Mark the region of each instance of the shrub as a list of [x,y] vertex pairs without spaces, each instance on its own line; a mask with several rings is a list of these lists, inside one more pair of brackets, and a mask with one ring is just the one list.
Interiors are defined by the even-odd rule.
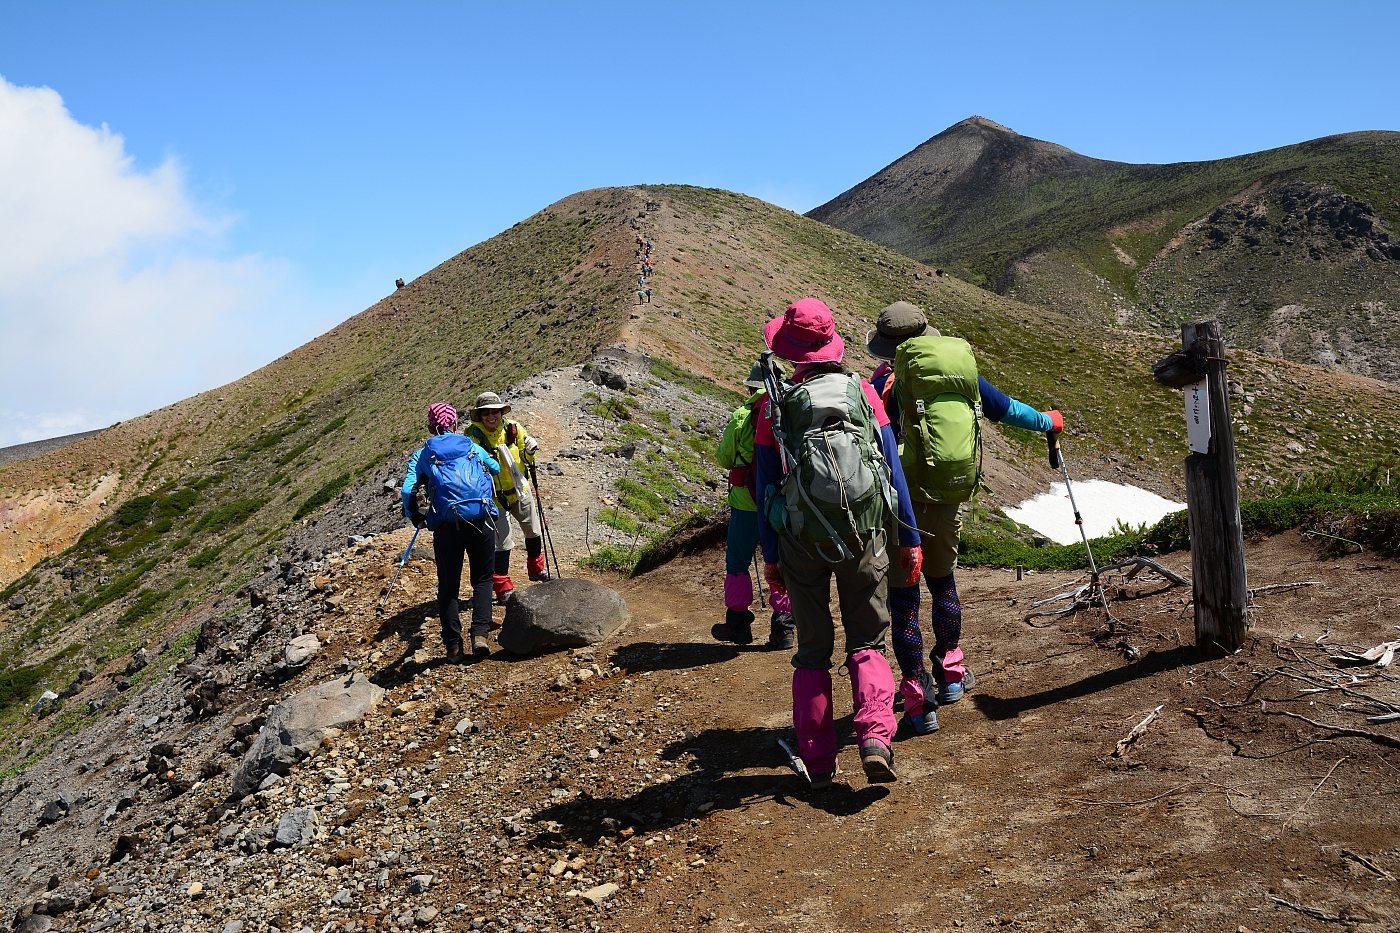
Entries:
[[224,550],[225,545],[216,545],[205,548],[187,560],[187,566],[193,569],[198,570],[210,565],[217,559]]
[[194,526],[194,532],[207,531],[218,533],[243,523],[263,505],[262,501],[250,498],[240,498],[231,501],[205,514]]
[[25,704],[34,693],[37,687],[51,672],[47,665],[30,665],[6,669],[0,672],[0,712],[7,711],[10,707]]
[[293,520],[298,520],[310,514],[336,497],[348,486],[352,478],[351,473],[343,473],[317,490],[300,505],[294,514]]

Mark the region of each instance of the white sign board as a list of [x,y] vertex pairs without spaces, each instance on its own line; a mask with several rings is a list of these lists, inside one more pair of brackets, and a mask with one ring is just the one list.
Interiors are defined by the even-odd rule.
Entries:
[[1192,452],[1204,454],[1210,453],[1211,426],[1210,421],[1210,400],[1207,380],[1203,379],[1185,387],[1184,396],[1189,448]]

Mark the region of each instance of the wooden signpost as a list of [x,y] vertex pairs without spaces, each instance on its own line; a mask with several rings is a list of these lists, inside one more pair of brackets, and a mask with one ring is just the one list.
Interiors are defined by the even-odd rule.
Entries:
[[1219,322],[1214,320],[1182,325],[1182,349],[1154,364],[1154,376],[1159,382],[1185,391],[1188,442],[1191,452],[1185,462],[1195,617],[1195,644],[1201,653],[1210,657],[1233,652],[1243,646],[1247,625],[1246,609],[1248,596],[1234,446],[1226,373],[1227,364]]

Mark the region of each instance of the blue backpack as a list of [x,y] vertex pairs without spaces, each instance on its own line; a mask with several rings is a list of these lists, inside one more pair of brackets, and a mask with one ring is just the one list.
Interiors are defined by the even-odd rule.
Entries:
[[418,465],[418,475],[426,482],[430,505],[427,524],[430,529],[448,521],[474,521],[486,515],[496,516],[493,481],[480,447],[461,434],[445,433],[430,438],[424,446]]

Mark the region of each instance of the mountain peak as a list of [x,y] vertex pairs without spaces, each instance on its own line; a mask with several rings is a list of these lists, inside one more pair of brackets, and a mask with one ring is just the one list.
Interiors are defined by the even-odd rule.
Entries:
[[974,114],[948,128],[955,129],[962,127],[979,127],[994,130],[1014,136],[1018,134],[1012,129],[980,115]]

